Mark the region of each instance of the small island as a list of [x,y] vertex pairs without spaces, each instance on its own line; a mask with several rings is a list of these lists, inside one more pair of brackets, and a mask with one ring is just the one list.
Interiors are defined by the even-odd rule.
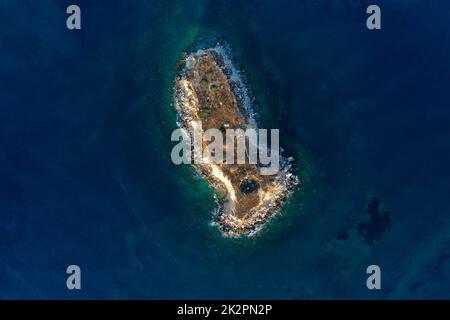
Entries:
[[[228,47],[222,44],[212,48],[199,50],[193,53],[184,55],[180,64],[181,68],[177,76],[174,91],[174,103],[178,116],[178,125],[191,134],[198,129],[197,123],[201,122],[201,130],[216,128],[224,132],[230,128],[239,128],[243,130],[250,128],[258,128],[252,100],[249,95],[243,80],[241,71],[237,70],[231,60]],[[242,164],[214,163],[205,159],[200,163],[192,163],[198,173],[202,175],[215,190],[218,207],[214,212],[212,224],[218,227],[222,234],[229,237],[254,236],[270,218],[279,211],[286,202],[298,183],[298,179],[292,172],[293,157],[285,157],[280,154],[279,159],[279,169],[276,174],[268,175],[261,175],[261,165],[248,163]],[[207,141],[202,141],[205,147]]]

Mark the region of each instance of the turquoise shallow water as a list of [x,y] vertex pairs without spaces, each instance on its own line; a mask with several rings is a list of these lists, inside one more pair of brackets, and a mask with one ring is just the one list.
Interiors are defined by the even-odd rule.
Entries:
[[[446,202],[449,186],[448,109],[449,55],[448,5],[445,1],[392,3],[383,0],[383,31],[370,33],[364,28],[366,3],[350,1],[183,1],[115,1],[103,2],[79,1],[83,11],[83,30],[75,34],[60,27],[66,11],[64,1],[21,2],[5,1],[0,4],[1,37],[4,49],[0,76],[2,80],[1,155],[0,298],[248,298],[303,299],[320,298],[448,298],[448,243],[449,212]],[[213,44],[222,38],[231,44],[237,64],[244,70],[264,127],[281,128],[281,145],[296,158],[301,185],[282,214],[274,219],[257,239],[225,239],[209,224],[214,204],[210,187],[187,166],[173,166],[170,161],[170,133],[176,126],[170,95],[178,61],[184,51]],[[65,289],[65,267],[77,263],[82,268],[83,290],[76,292]],[[383,290],[374,293],[365,287],[367,265],[381,265]],[[374,196],[389,213],[387,221],[376,209],[365,212]],[[370,236],[360,233],[368,223]]]

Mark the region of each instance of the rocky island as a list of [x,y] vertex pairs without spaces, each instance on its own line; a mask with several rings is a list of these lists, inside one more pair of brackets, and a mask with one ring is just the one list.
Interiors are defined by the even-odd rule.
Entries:
[[[236,69],[231,60],[228,47],[222,44],[215,47],[201,50],[183,56],[180,70],[177,76],[174,91],[174,103],[178,116],[178,125],[192,135],[195,131],[216,128],[223,132],[231,128],[245,130],[251,128],[257,129],[258,125],[254,113],[252,100],[249,96],[240,71]],[[277,213],[288,199],[294,188],[298,183],[298,179],[292,172],[293,157],[285,157],[279,154],[279,168],[276,173],[268,175],[261,174],[261,164],[241,163],[214,163],[204,156],[200,162],[191,163],[216,191],[216,200],[218,207],[213,214],[212,224],[218,227],[223,235],[232,237],[247,236],[254,236],[272,216]],[[202,146],[207,147],[207,141],[201,140]]]

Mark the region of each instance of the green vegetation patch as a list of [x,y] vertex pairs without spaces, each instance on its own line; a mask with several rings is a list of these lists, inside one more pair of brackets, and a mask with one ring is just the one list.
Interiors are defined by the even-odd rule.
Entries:
[[206,119],[210,114],[211,110],[208,108],[202,108],[199,113],[199,114],[202,119]]
[[214,76],[214,74],[215,76],[214,71],[211,70],[207,72],[207,76],[208,80],[210,80],[211,82],[211,80]]
[[208,88],[208,80],[204,78],[200,81],[200,87],[204,90]]
[[219,88],[220,87],[216,84],[211,84],[210,89],[212,92],[213,93],[215,93]]

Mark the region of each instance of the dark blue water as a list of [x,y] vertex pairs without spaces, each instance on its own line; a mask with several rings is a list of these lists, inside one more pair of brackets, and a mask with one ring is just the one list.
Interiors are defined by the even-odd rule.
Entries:
[[[377,1],[382,9],[382,31],[369,31],[365,27],[367,1],[352,1],[76,1],[82,10],[82,31],[70,31],[65,28],[65,10],[70,1],[0,1],[0,298],[246,298],[305,299],[328,298],[449,298],[450,215],[448,204],[450,165],[450,63],[449,1]],[[225,240],[209,223],[214,205],[210,188],[187,167],[173,166],[170,161],[170,133],[175,127],[175,113],[170,105],[172,84],[182,51],[213,43],[218,39],[226,39],[234,49],[236,61],[244,69],[257,102],[263,126],[281,128],[281,145],[296,158],[301,185],[282,215],[273,220],[256,240]],[[66,289],[66,267],[72,263],[82,267],[82,291]],[[382,291],[366,290],[366,268],[375,263],[382,269]]]

